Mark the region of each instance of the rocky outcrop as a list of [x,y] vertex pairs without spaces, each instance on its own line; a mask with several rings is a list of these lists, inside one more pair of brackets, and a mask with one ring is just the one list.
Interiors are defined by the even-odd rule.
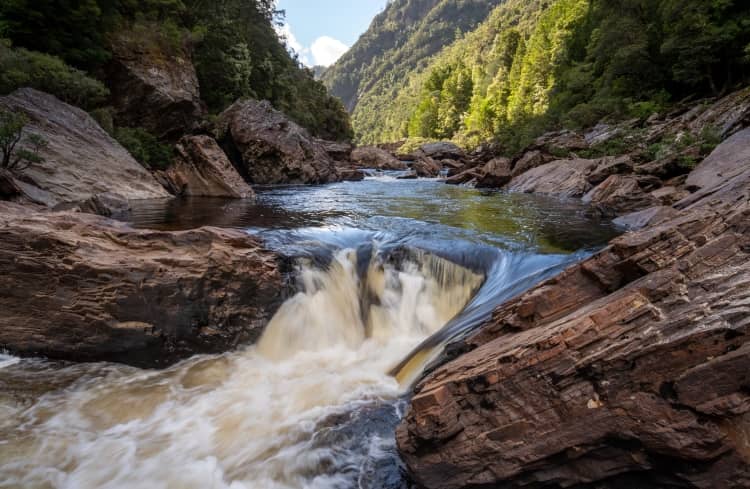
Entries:
[[321,145],[332,159],[338,162],[350,162],[353,149],[352,144],[346,142],[330,141],[316,138],[316,142]]
[[750,127],[732,136],[723,143],[696,168],[688,177],[685,183],[689,189],[697,190],[715,188],[740,173],[750,168]]
[[435,178],[439,176],[442,169],[442,164],[428,156],[420,154],[416,160],[411,165],[412,170],[418,177],[429,178]]
[[512,179],[506,188],[511,191],[526,193],[533,193],[553,195],[564,197],[581,197],[593,187],[588,181],[588,176],[599,164],[599,160],[576,159],[574,160],[558,160],[532,169]]
[[452,142],[446,141],[439,141],[437,142],[427,143],[419,147],[419,151],[426,156],[438,160],[446,159],[453,160],[461,160],[466,156],[464,150]]
[[623,214],[647,208],[659,204],[658,199],[649,192],[660,185],[660,180],[651,178],[628,175],[612,175],[599,185],[583,196],[583,202],[597,206],[606,214],[616,215]]
[[242,100],[236,102],[220,115],[217,123],[220,143],[246,181],[252,184],[318,184],[334,182],[341,179],[334,162],[324,147],[304,129],[273,108],[268,101]]
[[495,158],[483,166],[481,170],[481,176],[477,179],[476,186],[478,188],[499,188],[511,181],[511,161],[506,158]]
[[86,201],[99,194],[117,194],[126,199],[131,200],[170,197],[163,187],[119,144],[104,131],[86,112],[62,102],[53,96],[27,87],[0,99],[0,107],[23,113],[28,117],[29,122],[24,131],[42,137],[48,144],[39,152],[45,161],[33,165],[14,177],[14,184],[22,193],[22,199],[51,207],[65,203]]
[[352,162],[359,168],[372,168],[382,170],[403,170],[407,168],[406,164],[398,159],[389,152],[378,147],[372,146],[364,146],[354,149],[351,155]]
[[123,224],[94,215],[68,212],[42,212],[10,203],[0,203],[0,311],[0,347],[21,355],[38,355],[80,361],[108,360],[149,367],[163,366],[195,353],[219,352],[256,340],[279,304],[284,284],[281,260],[273,253],[264,249],[257,239],[241,231],[205,228],[182,232],[136,231]]
[[242,178],[214,139],[208,136],[188,136],[181,139],[176,148],[176,157],[172,165],[163,174],[167,186],[176,195],[187,196],[238,198],[254,198],[254,193],[252,189]]
[[189,50],[185,48],[175,48],[175,53],[162,52],[160,48],[161,43],[155,40],[144,41],[140,39],[134,39],[134,34],[123,32],[112,41],[112,58],[107,71],[107,81],[112,93],[111,102],[115,110],[114,118],[117,125],[129,127],[143,127],[157,137],[174,140],[198,127],[206,113],[206,109],[200,98],[199,83]]
[[[736,163],[718,185],[704,189],[671,207],[658,207],[622,218],[623,224],[646,228],[616,238],[606,249],[495,309],[490,319],[468,338],[449,349],[459,356],[436,369],[418,384],[408,412],[396,435],[400,450],[417,481],[427,489],[522,488],[740,488],[750,487],[750,391],[750,170]],[[729,140],[713,153],[719,156],[737,141]],[[721,165],[715,157],[703,162],[715,169]]]

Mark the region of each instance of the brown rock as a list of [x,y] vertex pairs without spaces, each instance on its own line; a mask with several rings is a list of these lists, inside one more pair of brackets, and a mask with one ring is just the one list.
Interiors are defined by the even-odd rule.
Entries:
[[143,127],[159,138],[174,140],[198,127],[207,111],[200,97],[198,79],[191,58],[191,54],[187,48],[175,48],[175,52],[166,53],[161,51],[159,42],[144,41],[133,38],[132,32],[123,32],[115,36],[112,45],[112,59],[107,70],[107,81],[112,93],[111,101],[115,109],[115,120],[118,126]]
[[597,167],[588,177],[588,181],[593,185],[597,185],[603,182],[612,175],[619,175],[631,173],[633,170],[633,163],[631,157],[626,155],[627,156],[611,157],[603,158],[600,162]]
[[441,141],[424,144],[418,149],[425,155],[434,159],[446,159],[459,160],[465,157],[465,151],[452,142],[446,141]]
[[732,136],[721,144],[687,177],[686,184],[688,188],[699,189],[705,189],[715,187],[725,182],[738,174],[747,170],[750,166],[750,127]]
[[0,203],[0,308],[0,346],[20,355],[37,355],[80,361],[115,361],[149,367],[163,366],[195,353],[221,352],[255,340],[280,303],[284,281],[277,255],[263,248],[257,240],[241,231],[206,228],[182,232],[136,231],[124,224],[89,214],[39,212],[10,203]]
[[480,172],[482,176],[477,179],[476,188],[501,188],[509,182],[511,181],[511,161],[506,158],[495,158],[483,166]]
[[637,211],[621,216],[613,220],[614,224],[631,231],[643,229],[647,226],[661,222],[665,220],[673,218],[677,216],[679,212],[673,208],[668,206],[656,206],[650,208]]
[[746,436],[750,429],[750,262],[750,197],[747,193],[748,174],[744,189],[738,181],[708,193],[671,217],[664,215],[642,230],[618,237],[603,251],[495,309],[492,318],[454,350],[467,352],[429,374],[419,383],[406,416],[397,433],[398,447],[417,482],[428,489],[460,489],[470,487],[538,488],[548,487],[597,488],[750,488],[750,457]]
[[417,160],[413,162],[411,166],[413,171],[418,177],[429,178],[434,178],[438,177],[442,169],[442,165],[429,156],[419,155]]
[[242,100],[236,102],[220,115],[217,124],[221,144],[247,182],[254,184],[315,184],[328,183],[341,180],[336,166],[324,147],[309,135],[307,131],[287,118],[284,114],[272,108],[268,101]]
[[237,198],[254,198],[254,191],[242,178],[214,139],[208,136],[188,136],[181,139],[176,148],[176,159],[170,168],[164,172],[171,188],[175,188],[175,194],[183,196],[191,196]]
[[565,197],[581,197],[592,188],[586,177],[598,166],[599,160],[576,159],[574,160],[558,160],[532,169],[512,179],[506,188],[511,191],[555,195]]
[[474,183],[483,176],[480,170],[473,168],[450,177],[446,179],[445,183],[452,185],[458,185]]
[[137,163],[129,153],[103,130],[86,112],[62,102],[51,95],[28,88],[20,89],[5,97],[0,97],[0,107],[26,114],[30,121],[24,131],[41,136],[48,144],[40,153],[45,162],[32,165],[14,178],[14,184],[23,194],[25,200],[53,207],[62,203],[83,202],[98,194],[115,193],[127,199],[132,200],[169,197],[169,195],[147,170]]
[[563,131],[547,133],[537,138],[530,149],[543,149],[554,154],[561,152],[573,152],[585,149],[589,147],[584,136],[573,131],[565,130]]
[[670,206],[690,195],[689,192],[685,189],[673,186],[666,186],[651,192],[651,196],[658,200],[663,205]]
[[365,179],[365,174],[361,171],[357,169],[339,169],[339,172],[343,181],[361,181]]
[[399,160],[389,152],[380,148],[372,146],[357,147],[352,153],[351,158],[356,165],[361,168],[373,168],[381,170],[401,170],[406,169],[406,164]]
[[649,182],[643,182],[640,177],[629,175],[612,175],[583,197],[583,202],[595,205],[609,214],[616,215],[635,211],[653,206],[659,203],[656,197],[646,191],[644,187],[648,188]]
[[524,153],[513,166],[512,176],[515,177],[527,171],[553,161],[555,159],[539,150],[532,150]]
[[321,145],[333,160],[340,162],[347,162],[351,161],[351,156],[353,149],[352,144],[347,142],[330,141],[316,138],[316,142]]

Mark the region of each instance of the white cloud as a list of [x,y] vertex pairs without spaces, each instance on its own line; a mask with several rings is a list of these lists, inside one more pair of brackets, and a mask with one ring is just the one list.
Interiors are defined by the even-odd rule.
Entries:
[[338,40],[328,36],[321,36],[314,41],[310,49],[316,65],[329,66],[336,62],[349,48],[346,44]]
[[322,36],[316,39],[310,47],[303,46],[296,38],[289,24],[285,23],[281,27],[277,27],[277,32],[281,38],[285,40],[288,48],[292,51],[297,54],[301,62],[307,66],[319,65],[324,66],[330,66],[342,55],[349,49],[344,43],[329,36]]

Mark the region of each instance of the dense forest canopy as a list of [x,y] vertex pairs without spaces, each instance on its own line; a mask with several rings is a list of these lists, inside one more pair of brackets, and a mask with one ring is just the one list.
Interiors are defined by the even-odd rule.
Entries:
[[[161,49],[190,49],[201,86],[201,96],[213,113],[218,113],[238,98],[247,97],[265,99],[319,136],[342,140],[352,135],[348,118],[340,102],[328,94],[324,86],[314,79],[312,71],[300,66],[300,62],[289,54],[274,28],[282,13],[276,10],[273,0],[4,0],[0,6],[0,37],[8,38],[14,48],[24,48],[23,56],[37,56],[41,54],[59,59],[74,70],[86,73],[93,78],[103,79],[103,71],[112,55],[112,40],[124,33],[148,42],[158,42]],[[4,89],[13,84],[6,79]],[[11,56],[6,44],[5,55]]]
[[[488,139],[498,140],[512,151],[542,131],[560,127],[583,127],[595,124],[603,118],[646,117],[684,99],[718,96],[747,81],[750,76],[750,4],[742,0],[507,0],[496,6],[479,27],[460,35],[433,56],[411,63],[405,73],[396,69],[399,57],[392,51],[382,52],[378,57],[380,87],[370,92],[362,90],[352,118],[360,140],[366,142],[399,140],[404,138],[453,139],[470,147]],[[352,62],[346,56],[326,74],[327,82],[337,94],[343,75],[336,75]],[[375,22],[363,39],[373,39],[385,29]],[[390,10],[416,3],[405,0],[391,4]],[[466,2],[451,2],[456,8],[474,8]],[[396,25],[389,27],[395,32],[409,32],[408,24],[403,29]],[[404,79],[393,83],[389,81],[394,72]],[[405,47],[413,40],[400,41]]]

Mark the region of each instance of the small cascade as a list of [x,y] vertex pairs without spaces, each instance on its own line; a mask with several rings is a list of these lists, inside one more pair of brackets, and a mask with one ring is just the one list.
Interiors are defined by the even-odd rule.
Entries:
[[[381,255],[373,251],[370,256],[364,256],[352,248],[336,252],[327,269],[321,269],[308,260],[299,266],[299,278],[300,292],[286,302],[272,319],[258,345],[258,351],[267,357],[278,360],[289,357],[301,351],[318,351],[341,346],[357,350],[366,340],[384,344],[395,339],[407,340],[426,337],[437,331],[461,311],[481,285],[484,279],[482,275],[421,250],[402,250],[398,253]],[[357,263],[364,259],[367,263]]]

